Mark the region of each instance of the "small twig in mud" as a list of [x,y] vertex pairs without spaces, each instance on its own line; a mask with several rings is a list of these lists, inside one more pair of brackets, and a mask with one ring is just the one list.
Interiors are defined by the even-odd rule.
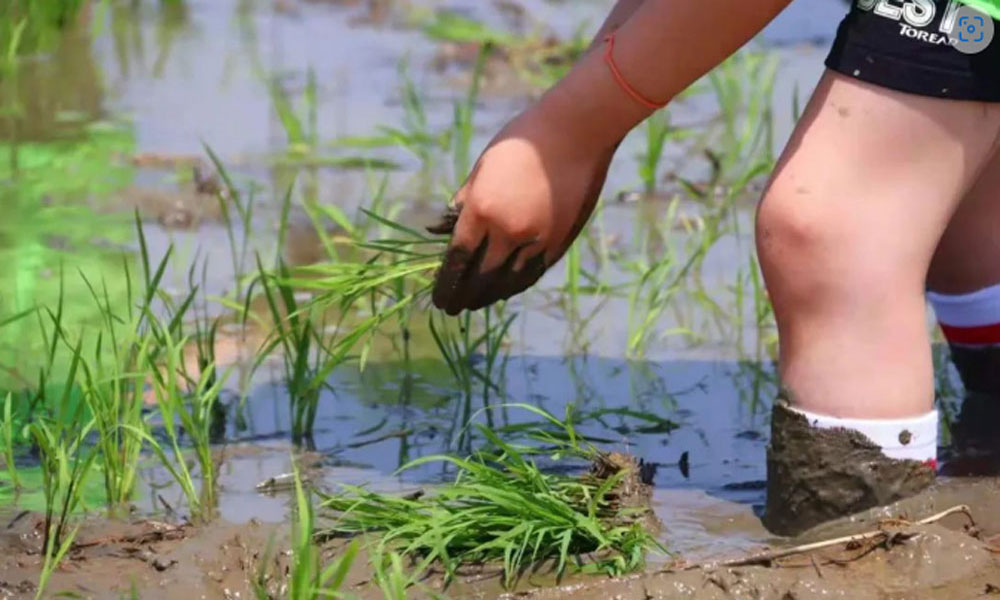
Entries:
[[164,498],[162,494],[157,494],[158,499],[166,511],[168,515],[176,516],[176,512],[166,499]]
[[[883,542],[891,542],[896,540],[898,536],[881,529],[873,531],[777,550],[759,553],[746,557],[707,564],[687,566],[683,570],[707,567],[729,567],[759,565],[769,565],[775,561],[786,557],[815,551],[842,545],[852,545],[859,546],[863,543],[879,540]],[[897,520],[891,521],[895,525],[926,525],[935,523],[954,514],[963,514],[974,524],[970,508],[966,505],[960,505],[915,522]],[[666,569],[662,572],[669,572],[677,569]]]
[[392,432],[391,432],[378,437],[354,443],[346,444],[345,447],[351,449],[357,449],[383,442],[389,440],[399,438],[406,438],[414,433],[414,429],[404,429]]
[[72,545],[74,551],[97,546],[126,543],[140,545],[171,539],[177,539],[183,537],[188,525],[172,525],[151,521],[146,524],[153,526],[153,530],[130,535],[112,536],[77,542]]
[[810,561],[816,572],[818,577],[821,579],[825,578],[823,572],[820,566],[816,561],[814,556],[810,555]]
[[22,519],[30,514],[31,511],[23,510],[10,520],[10,521],[7,525],[6,529],[11,529]]

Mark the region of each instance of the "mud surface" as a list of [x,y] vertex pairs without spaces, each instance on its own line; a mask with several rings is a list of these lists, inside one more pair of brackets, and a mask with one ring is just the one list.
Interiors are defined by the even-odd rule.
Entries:
[[[1000,489],[994,479],[947,480],[912,498],[822,526],[798,538],[729,555],[694,561],[679,555],[663,566],[652,563],[649,572],[622,578],[576,577],[558,583],[543,573],[526,578],[517,590],[505,591],[499,585],[499,570],[488,567],[471,568],[444,593],[446,598],[569,599],[580,600],[686,598],[728,599],[889,598],[986,598],[1000,588],[1000,551],[996,547],[1000,532]],[[139,598],[251,598],[253,582],[259,581],[274,594],[280,593],[288,569],[288,526],[218,521],[204,528],[147,520],[124,523],[93,518],[84,524],[76,545],[63,566],[52,577],[50,593],[70,592],[82,598],[129,598],[134,588]],[[0,598],[33,598],[40,564],[39,519],[35,514],[5,514],[0,524]],[[347,577],[346,591],[364,600],[382,598],[363,552]],[[769,552],[828,540],[843,540],[819,551],[799,552],[775,560],[757,560]],[[976,523],[959,513],[928,525],[911,524],[957,505],[968,505]],[[441,591],[439,580],[432,575],[408,596],[412,598],[430,598]],[[341,539],[323,548],[326,561],[339,554],[344,543]],[[862,532],[883,531],[881,536],[843,541]],[[724,560],[750,563],[737,566],[722,566]]]
[[860,433],[843,429],[818,429],[811,426],[805,417],[792,411],[783,402],[776,402],[772,417],[772,435],[768,455],[768,490],[765,523],[770,530],[781,535],[796,534],[820,523],[877,506],[885,505],[916,494],[930,486],[934,479],[934,470],[916,461],[894,460],[886,457],[877,445]]
[[[782,542],[777,548],[845,538],[869,531],[884,531],[884,535],[870,540],[841,542],[820,551],[798,553],[776,560],[738,566],[720,566],[721,558],[692,565],[682,560],[661,570],[615,580],[578,582],[554,588],[510,593],[502,598],[598,600],[602,599],[643,600],[667,598],[794,600],[817,598],[885,599],[978,598],[1000,594],[1000,550],[995,546],[1000,530],[1000,492],[996,480],[947,480],[916,496],[887,507],[882,507],[813,529],[802,537]],[[927,526],[908,523],[962,504],[968,505],[976,521],[973,526],[964,515],[957,514]],[[748,558],[763,555],[766,549],[747,554]]]
[[[235,525],[219,521],[202,528],[146,520],[126,523],[95,519],[83,524],[73,549],[52,576],[48,589],[49,595],[71,593],[83,598],[114,598],[135,596],[143,599],[198,598],[214,599],[251,598],[250,582],[270,539],[279,530],[274,526],[252,524]],[[0,598],[33,598],[43,558],[41,554],[41,520],[37,514],[22,514],[5,517],[0,535]]]
[[577,600],[601,599],[644,600],[667,598],[729,599],[742,598],[785,600],[812,598],[848,598],[855,599],[898,598],[973,598],[991,594],[1000,579],[1000,561],[990,546],[972,539],[967,534],[932,525],[906,528],[889,547],[864,545],[858,548],[843,548],[820,555],[798,556],[771,567],[762,566],[694,569],[689,571],[659,573],[623,580],[578,585],[529,593],[511,594],[507,598],[555,599],[572,597]]

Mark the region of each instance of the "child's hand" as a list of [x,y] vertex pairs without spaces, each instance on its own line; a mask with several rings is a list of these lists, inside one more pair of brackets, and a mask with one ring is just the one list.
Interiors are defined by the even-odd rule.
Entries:
[[434,304],[453,316],[465,309],[476,310],[519,293],[534,284],[568,249],[592,213],[603,185],[610,162],[617,146],[588,142],[574,135],[574,126],[540,104],[527,110],[504,127],[483,153],[463,187],[456,194],[451,207],[439,225],[429,228],[430,232],[453,235],[443,266],[438,273],[433,295]]

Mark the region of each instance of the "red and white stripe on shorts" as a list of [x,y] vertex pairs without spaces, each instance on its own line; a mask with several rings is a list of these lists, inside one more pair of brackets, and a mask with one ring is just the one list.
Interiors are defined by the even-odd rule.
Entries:
[[965,346],[1000,346],[1000,285],[963,295],[950,295],[928,292],[928,298],[934,309],[936,317],[949,344]]

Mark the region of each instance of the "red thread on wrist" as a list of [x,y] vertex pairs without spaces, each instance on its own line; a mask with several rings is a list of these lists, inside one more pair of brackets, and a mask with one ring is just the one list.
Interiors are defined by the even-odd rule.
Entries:
[[630,85],[618,68],[613,56],[615,39],[615,33],[613,32],[605,37],[606,48],[604,55],[604,59],[619,86],[631,97],[637,102],[647,108],[653,110],[657,110],[666,106],[667,102],[658,102],[650,100]]

